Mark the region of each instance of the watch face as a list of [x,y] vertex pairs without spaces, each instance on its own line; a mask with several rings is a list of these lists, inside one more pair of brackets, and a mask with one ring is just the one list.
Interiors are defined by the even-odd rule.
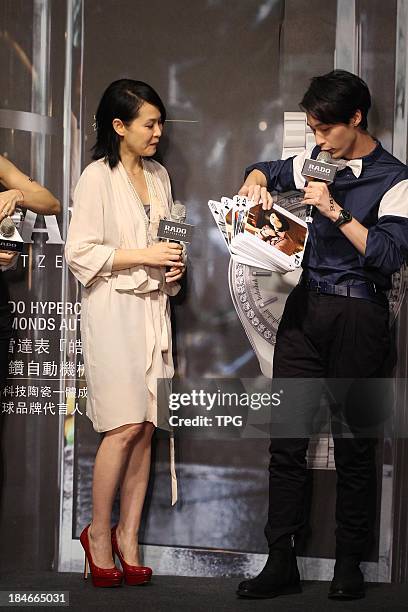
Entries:
[[352,214],[348,211],[344,209],[340,212],[340,214],[346,223],[352,220]]

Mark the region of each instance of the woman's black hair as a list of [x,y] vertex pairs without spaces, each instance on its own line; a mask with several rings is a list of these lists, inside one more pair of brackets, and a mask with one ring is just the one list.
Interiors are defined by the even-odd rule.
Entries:
[[96,160],[103,158],[108,162],[110,167],[114,168],[118,163],[120,159],[119,153],[120,137],[113,128],[112,121],[116,118],[121,119],[124,124],[128,125],[136,118],[142,105],[146,102],[156,107],[160,111],[162,124],[166,118],[166,110],[162,101],[156,91],[146,83],[129,79],[121,79],[111,83],[105,91],[99,103],[95,118],[96,122],[96,142],[92,149],[93,153],[92,158]]
[[348,124],[356,111],[360,110],[362,117],[359,127],[365,130],[367,129],[367,115],[371,105],[371,98],[369,90],[365,82],[357,76],[344,70],[335,70],[322,76],[314,77],[300,104],[300,108],[325,124],[332,124],[341,123]]

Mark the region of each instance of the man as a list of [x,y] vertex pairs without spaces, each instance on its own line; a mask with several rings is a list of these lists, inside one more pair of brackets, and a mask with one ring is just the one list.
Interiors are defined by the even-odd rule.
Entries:
[[[315,136],[316,144],[312,151],[286,160],[258,163],[249,167],[240,194],[261,200],[264,208],[271,208],[270,190],[304,189],[304,204],[314,206],[315,212],[304,254],[302,280],[288,298],[278,331],[274,357],[274,378],[323,379],[375,379],[390,374],[392,350],[388,322],[388,302],[384,292],[390,288],[392,274],[400,268],[408,254],[408,168],[387,152],[367,131],[367,116],[371,103],[370,94],[366,84],[358,77],[345,71],[337,70],[313,79],[300,105]],[[269,546],[268,561],[258,577],[239,583],[238,594],[243,597],[272,597],[301,590],[294,546],[296,535],[304,524],[304,507],[308,434],[304,434],[271,439],[269,518],[265,530]],[[336,600],[364,597],[364,581],[359,565],[372,539],[370,516],[370,487],[375,469],[375,438],[358,434],[359,426],[350,425],[356,435],[334,436],[334,450],[337,474],[336,529],[336,562],[329,597]],[[339,168],[335,182],[329,189],[324,182],[309,181],[306,185],[301,172],[305,157],[316,158],[320,151],[328,151],[334,160],[347,160]],[[359,396],[357,387],[349,416],[361,426],[370,409],[368,396]],[[292,405],[288,419],[295,423],[303,416],[298,406]],[[342,389],[342,380],[337,380],[337,388]]]

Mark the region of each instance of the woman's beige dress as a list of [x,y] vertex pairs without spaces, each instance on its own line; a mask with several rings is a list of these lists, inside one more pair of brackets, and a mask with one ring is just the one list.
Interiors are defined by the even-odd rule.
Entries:
[[112,170],[102,159],[90,164],[82,174],[75,190],[73,212],[65,249],[66,258],[70,269],[83,286],[82,299],[81,333],[88,390],[87,413],[96,431],[103,432],[128,424],[149,421],[158,426],[157,379],[171,379],[174,373],[171,347],[171,333],[168,298],[179,290],[179,284],[165,284],[163,268],[140,266],[121,271],[111,271],[115,250],[145,248],[156,238],[159,220],[170,215],[172,200],[169,177],[164,167],[152,160],[143,160],[145,176],[149,192],[150,216],[149,220],[121,162]]

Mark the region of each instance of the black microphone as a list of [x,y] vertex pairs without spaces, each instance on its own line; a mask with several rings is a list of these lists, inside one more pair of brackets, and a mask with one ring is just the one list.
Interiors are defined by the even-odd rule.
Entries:
[[[328,151],[320,151],[316,159],[317,160],[310,159],[306,159],[301,172],[304,177],[329,184],[333,183],[338,167],[338,166],[334,164],[331,156]],[[312,205],[307,205],[306,210],[306,223],[312,223],[316,207]]]

